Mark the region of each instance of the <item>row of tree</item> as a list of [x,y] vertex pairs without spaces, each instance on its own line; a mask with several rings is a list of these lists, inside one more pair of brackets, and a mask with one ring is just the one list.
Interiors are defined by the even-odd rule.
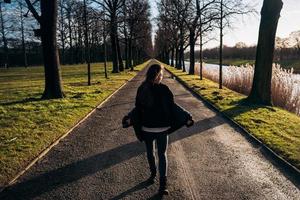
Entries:
[[[211,31],[218,29],[220,33],[220,46],[218,55],[220,68],[219,81],[219,88],[222,89],[223,32],[224,28],[231,25],[232,17],[253,12],[252,8],[242,0],[238,1],[232,0],[159,0],[160,14],[158,18],[158,30],[155,39],[155,50],[157,57],[168,64],[185,71],[184,60],[184,50],[189,47],[190,49],[189,54],[190,65],[189,70],[189,74],[194,74],[195,60],[195,44],[199,36],[200,43],[199,56],[200,60],[200,79],[202,79],[203,44],[210,39]],[[261,104],[272,105],[271,98],[271,88],[272,66],[274,55],[276,30],[281,11],[283,4],[281,0],[264,0],[261,12],[261,19],[259,33],[259,38],[256,51],[256,56],[255,69],[252,89],[247,101]]]
[[[133,70],[133,65],[138,64],[151,55],[152,49],[151,36],[150,7],[147,0],[85,0],[81,1],[73,0],[53,0],[49,1],[33,0],[16,1],[9,6],[10,14],[17,10],[18,5],[20,9],[20,17],[16,19],[20,22],[20,27],[23,43],[27,42],[25,31],[27,29],[32,29],[34,33],[36,41],[40,41],[40,45],[43,53],[43,60],[45,76],[45,88],[42,98],[62,98],[64,95],[61,83],[60,66],[60,62],[58,48],[59,47],[63,62],[78,62],[78,57],[87,62],[88,80],[88,85],[91,85],[90,66],[91,58],[100,56],[99,49],[103,48],[103,55],[106,64],[106,46],[108,37],[111,49],[111,56],[113,64],[113,73],[117,73],[127,68]],[[7,43],[7,27],[15,23],[10,20],[4,20],[3,16],[4,12],[1,12],[1,17],[3,45],[4,54],[8,55],[7,51],[10,47]],[[25,27],[25,17],[30,15],[34,18],[35,27],[27,25]],[[17,29],[10,34],[13,39],[17,40]],[[26,45],[25,45],[24,63],[26,59]],[[124,68],[123,59],[125,60],[125,67]],[[105,66],[105,75],[107,75]]]
[[[108,1],[92,0],[58,0],[57,5],[57,44],[59,49],[60,61],[64,64],[70,64],[86,62],[86,56],[90,57],[90,62],[95,62],[104,61],[104,38],[108,39],[107,50],[107,60],[114,60],[114,72],[125,69],[122,60],[126,60],[125,68],[131,68],[135,61],[140,60],[150,54],[152,50],[151,38],[150,9],[148,2],[144,0],[112,0]],[[25,66],[42,64],[43,60],[40,51],[36,51],[37,47],[41,46],[41,39],[38,35],[39,29],[39,24],[38,20],[34,20],[34,15],[28,13],[29,8],[28,3],[35,9],[37,15],[41,14],[39,1],[34,1],[14,0],[10,5],[6,5],[0,2],[1,43],[0,54],[0,60],[1,66],[7,67],[12,66]],[[88,40],[89,51],[89,55],[84,55],[87,53],[86,44]]]
[[[161,11],[158,20],[158,29],[155,41],[155,52],[158,57],[165,62],[185,71],[184,52],[189,47],[189,59],[190,61],[189,74],[194,74],[195,70],[195,50],[196,42],[199,38],[199,42],[200,50],[199,48],[200,68],[200,79],[202,79],[203,45],[212,39],[211,34],[214,31],[219,30],[220,42],[219,54],[220,62],[220,88],[222,88],[222,74],[223,34],[224,28],[231,26],[234,18],[238,15],[242,15],[253,12],[252,7],[244,1],[228,0],[160,0],[158,4],[159,8]],[[168,63],[170,59],[172,63]]]

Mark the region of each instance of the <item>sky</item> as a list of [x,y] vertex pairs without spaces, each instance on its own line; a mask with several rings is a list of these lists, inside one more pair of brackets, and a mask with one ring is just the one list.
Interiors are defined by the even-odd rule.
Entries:
[[[251,2],[256,5],[255,8],[258,13],[249,15],[250,16],[239,17],[234,21],[235,25],[233,29],[229,29],[225,30],[224,41],[224,45],[230,46],[234,46],[238,42],[243,42],[249,45],[254,45],[257,43],[260,20],[260,11],[264,0],[252,0]],[[277,34],[278,37],[284,38],[288,37],[291,32],[300,30],[300,0],[283,0],[283,7],[281,11],[281,16],[278,23]],[[149,0],[151,7],[152,17],[158,16],[158,11],[156,4],[156,0]],[[210,48],[214,47],[218,45],[218,40],[212,41],[206,44],[205,48]],[[153,20],[154,30],[155,32],[155,23]]]

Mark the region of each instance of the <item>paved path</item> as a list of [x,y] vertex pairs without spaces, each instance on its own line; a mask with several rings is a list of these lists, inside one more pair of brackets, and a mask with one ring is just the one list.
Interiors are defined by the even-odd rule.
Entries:
[[[77,128],[71,134],[55,147],[39,162],[35,165],[12,187],[1,194],[0,199],[119,199],[160,199],[157,195],[158,181],[153,185],[148,185],[143,182],[149,176],[146,158],[144,144],[137,141],[132,128],[126,129],[121,128],[121,119],[133,106],[137,88],[144,78],[145,69],[139,74]],[[300,200],[300,190],[263,156],[259,147],[251,144],[233,127],[224,119],[208,108],[199,100],[193,96],[166,73],[164,83],[168,85],[174,93],[176,102],[191,112],[195,120],[195,125],[190,128],[184,127],[172,135],[168,151],[169,165],[169,183],[170,195],[163,199],[205,199],[209,200],[220,199],[253,199],[257,200],[264,199],[295,199]]]

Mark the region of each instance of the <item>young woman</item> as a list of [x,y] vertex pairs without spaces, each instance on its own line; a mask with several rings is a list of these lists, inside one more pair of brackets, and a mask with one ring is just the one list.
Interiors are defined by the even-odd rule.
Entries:
[[[167,86],[161,82],[163,78],[163,67],[158,64],[152,64],[149,68],[147,72],[145,81],[140,86],[137,92],[135,104],[141,126],[140,137],[145,142],[147,153],[147,157],[151,174],[150,178],[147,180],[151,183],[154,183],[157,171],[156,168],[154,152],[154,141],[156,141],[158,154],[159,166],[158,168],[160,177],[159,180],[160,185],[159,189],[159,193],[165,195],[169,194],[167,187],[167,167],[168,163],[167,158],[168,134],[171,130],[172,118],[174,113],[172,113],[172,107],[174,104],[173,94]],[[189,116],[186,121],[186,126],[190,126],[194,123],[188,112],[185,114]]]

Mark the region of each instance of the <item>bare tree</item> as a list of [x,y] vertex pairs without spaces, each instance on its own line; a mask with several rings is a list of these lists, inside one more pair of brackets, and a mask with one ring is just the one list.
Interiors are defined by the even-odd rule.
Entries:
[[74,23],[74,17],[77,16],[76,10],[77,6],[76,1],[74,0],[61,0],[61,5],[63,9],[62,12],[63,15],[64,13],[66,20],[66,31],[63,31],[65,35],[65,38],[66,42],[65,47],[68,43],[69,52],[68,50],[68,59],[70,64],[73,64],[74,62],[74,56],[77,60],[77,56],[73,55],[75,54],[74,50],[75,32],[78,30],[73,30],[76,26]]
[[216,13],[212,13],[208,7],[207,8],[209,9],[203,9],[204,8],[204,4],[201,5],[202,9],[200,12],[199,23],[199,31],[198,29],[199,37],[199,57],[200,67],[199,72],[200,80],[204,79],[203,78],[203,45],[207,43],[213,39],[213,37],[212,36],[208,36],[213,30],[213,24]]
[[4,60],[3,64],[6,69],[8,66],[8,50],[7,33],[7,29],[6,24],[7,20],[5,18],[4,20],[3,11],[3,2],[0,2],[0,12],[1,28],[1,32],[3,44],[4,56]]
[[125,9],[125,13],[124,14],[126,18],[125,19],[126,22],[125,25],[127,27],[128,31],[124,32],[124,36],[126,33],[126,41],[128,44],[128,61],[126,62],[129,68],[133,69],[133,62],[132,64],[133,56],[133,46],[134,34],[136,30],[136,25],[139,15],[141,15],[144,10],[140,8],[140,4],[141,5],[139,0],[134,0],[130,1],[126,1]]
[[117,45],[118,39],[118,17],[121,13],[123,11],[123,7],[125,2],[125,0],[105,0],[101,1],[97,0],[92,0],[97,4],[101,5],[107,16],[109,21],[110,31],[111,48],[112,52],[112,56],[113,68],[112,72],[115,73],[119,72],[119,63],[120,57],[118,54],[118,43]]
[[24,65],[27,69],[28,66],[27,55],[25,41],[24,20],[24,10],[23,12],[24,6],[22,2],[18,2],[19,6],[20,16],[20,27],[21,33],[22,43],[22,47],[23,57]]
[[191,7],[187,16],[187,18],[183,18],[188,28],[189,32],[189,36],[190,56],[190,61],[189,74],[194,74],[195,70],[195,45],[196,41],[199,36],[201,37],[200,42],[200,48],[202,48],[202,38],[204,34],[202,34],[208,30],[210,26],[206,28],[203,27],[205,26],[214,20],[215,20],[216,14],[212,14],[213,13],[209,12],[210,14],[208,15],[203,15],[215,4],[216,0],[207,0],[209,1],[204,0],[200,1],[201,0],[197,0],[193,2],[192,1]]
[[[188,15],[188,11],[192,0],[161,0],[159,4],[159,5],[163,10],[161,19],[166,22],[170,22],[175,24],[176,27],[175,30],[178,35],[178,38],[175,38],[179,41],[175,43],[177,43],[175,52],[176,56],[176,68],[185,71],[184,52],[184,51],[186,47],[185,45],[187,41],[188,37],[186,37],[187,33],[185,19]],[[167,25],[167,23],[164,24]]]
[[91,74],[90,70],[91,72],[90,62],[91,58],[90,51],[90,46],[88,34],[89,34],[88,30],[87,7],[87,0],[84,0],[84,15],[83,13],[84,17],[84,27],[85,31],[84,29],[85,43],[85,59],[87,64],[87,68],[88,72],[87,71],[88,77],[88,84],[90,87],[91,83]]
[[108,78],[107,71],[107,59],[106,44],[106,39],[107,35],[106,28],[106,23],[105,16],[104,14],[103,27],[103,40],[104,56],[104,66],[105,78]]
[[[132,71],[133,69],[133,60],[135,64],[138,63],[134,57],[134,55],[135,55],[137,59],[136,53],[138,48],[139,42],[140,41],[144,38],[150,39],[147,34],[151,31],[148,26],[147,22],[149,22],[150,14],[150,7],[147,0],[132,0],[130,1],[126,1],[125,7],[124,10],[124,18],[125,22],[124,26],[124,30],[123,35],[124,33],[125,48],[127,52],[127,57],[126,66],[127,68],[131,68]],[[146,42],[141,50],[142,51],[144,52],[148,46],[147,47],[148,42]],[[136,51],[133,50],[135,49]]]
[[61,53],[61,63],[64,64],[65,64],[65,56],[66,42],[66,38],[65,17],[64,0],[59,0],[59,14],[58,33],[60,40],[62,52]]
[[263,5],[261,12],[261,17],[258,42],[257,49],[255,67],[253,82],[252,88],[250,94],[247,99],[248,102],[267,105],[272,105],[271,92],[272,67],[274,52],[275,39],[277,28],[278,22],[283,4],[282,0],[264,0]]
[[40,1],[40,15],[37,11],[30,0],[25,0],[29,9],[34,17],[40,25],[40,30],[37,31],[37,33],[41,38],[43,52],[45,80],[45,89],[42,98],[48,99],[53,98],[63,98],[64,94],[62,89],[61,80],[59,57],[57,49],[57,40],[56,36],[57,30],[57,9],[58,7],[57,0],[47,1]]
[[219,24],[217,24],[218,29],[219,27],[220,33],[220,38],[219,59],[219,89],[222,89],[222,80],[223,74],[222,76],[223,69],[222,71],[223,61],[223,40],[224,28],[225,28],[232,25],[231,19],[237,16],[238,15],[242,15],[247,14],[253,12],[255,12],[250,5],[244,2],[246,1],[242,0],[238,1],[234,0],[218,0],[220,1],[216,3],[219,4],[219,8],[217,5],[216,10],[220,11],[219,12]]

